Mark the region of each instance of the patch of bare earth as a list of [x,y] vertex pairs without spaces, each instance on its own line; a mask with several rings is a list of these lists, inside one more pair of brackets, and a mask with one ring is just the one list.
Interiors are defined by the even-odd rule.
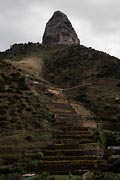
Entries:
[[93,113],[87,109],[86,110],[86,106],[85,108],[82,103],[76,103],[72,102],[71,104],[77,114],[81,116],[83,120],[84,119],[89,120],[93,117]]
[[34,76],[36,78],[40,78],[38,77],[42,76],[42,68],[43,62],[42,64],[42,59],[41,59],[37,57],[27,57],[20,61],[9,61],[13,66],[21,70],[26,74],[28,74]]
[[83,120],[91,120],[93,118],[94,114],[89,110],[85,107],[84,106],[83,104],[79,102],[80,103],[74,102],[69,102],[66,98],[62,92],[62,91],[61,89],[53,88],[48,88],[48,92],[49,92],[55,95],[56,96],[57,96],[56,102],[59,103],[67,103],[71,104],[72,107],[76,113],[76,114],[80,115]]

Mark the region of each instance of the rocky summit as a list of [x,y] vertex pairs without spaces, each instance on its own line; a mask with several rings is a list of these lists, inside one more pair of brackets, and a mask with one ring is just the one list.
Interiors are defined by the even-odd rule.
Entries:
[[59,11],[56,11],[48,22],[47,22],[45,30],[43,37],[43,39],[42,44],[47,45],[64,44],[79,44],[80,42],[80,40],[79,40],[77,35],[71,23],[65,14]]

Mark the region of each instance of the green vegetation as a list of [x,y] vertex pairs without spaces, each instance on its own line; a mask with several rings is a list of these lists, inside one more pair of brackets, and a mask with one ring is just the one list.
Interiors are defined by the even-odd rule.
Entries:
[[0,180],[26,180],[23,178],[21,178],[21,175],[17,173],[15,173],[11,174],[13,173],[6,175],[0,175]]
[[102,134],[100,135],[101,137],[101,142],[106,149],[108,146],[120,146],[120,133],[118,132],[119,133],[115,132],[104,131],[100,133]]
[[72,175],[70,172],[69,175],[49,175],[48,173],[44,173],[41,175],[39,175],[33,178],[33,180],[71,180],[71,178],[74,180],[82,180],[82,176],[76,175]]
[[46,79],[58,87],[64,88],[63,92],[68,98],[76,101],[81,102],[90,110],[96,115],[95,119],[98,120],[110,121],[114,121],[118,122],[120,118],[120,91],[119,87],[120,81],[119,76],[120,78],[120,61],[116,58],[108,55],[108,54],[94,50],[94,49],[83,47],[85,46],[58,46],[56,47],[49,48],[45,51],[47,52],[44,56],[44,67],[43,72]]
[[[50,175],[46,172],[45,172],[40,175],[36,175],[31,179],[34,180],[71,180],[71,178],[74,180],[82,180],[82,176],[78,175],[72,175],[71,173],[68,175]],[[0,174],[0,180],[25,180],[25,178],[23,178],[21,174],[17,173],[9,173],[11,174],[4,175]]]
[[43,66],[42,73],[47,80],[58,87],[69,88],[64,91],[65,95],[70,99],[81,102],[96,115],[95,120],[114,121],[118,122],[120,118],[120,85],[119,87],[120,81],[120,61],[116,58],[105,53],[89,48],[80,45],[72,46],[61,46],[61,45],[50,47],[45,47],[38,43],[34,44],[35,43],[29,43],[27,44],[18,44],[12,45],[10,49],[0,54],[0,59],[7,59],[19,61],[26,57],[42,57],[44,64],[44,68]]
[[41,55],[41,54],[44,49],[40,43],[36,43],[28,42],[29,43],[21,44],[23,43],[19,44],[15,44],[11,45],[10,49],[9,49],[4,52],[0,53],[0,59],[7,60],[12,60],[19,61],[26,57],[34,56],[38,56]]
[[[43,109],[40,98],[36,97],[31,91],[31,87],[30,87],[29,83],[27,83],[25,78],[22,73],[19,72],[10,65],[9,63],[0,61],[2,62],[0,64],[1,68],[0,77],[1,77],[0,82],[0,88],[1,86],[0,95],[0,123],[2,130],[7,128],[7,130],[16,129],[28,129],[32,126],[37,127],[37,128],[42,126],[42,119],[45,119],[46,113]],[[34,123],[33,120],[33,116],[34,118]],[[3,65],[4,63],[4,67],[2,67]],[[29,122],[29,127],[28,125]]]
[[[26,44],[15,44],[8,50],[0,54],[0,137],[0,166],[1,180],[21,179],[20,173],[21,174],[29,172],[41,173],[45,169],[48,171],[65,172],[66,169],[73,169],[73,170],[82,168],[89,169],[100,168],[100,170],[104,169],[104,166],[115,172],[119,172],[120,162],[119,160],[114,160],[110,157],[115,154],[112,150],[107,151],[107,146],[113,146],[120,145],[120,134],[116,132],[104,131],[98,128],[95,132],[90,129],[88,134],[83,133],[89,129],[87,128],[83,130],[77,123],[81,117],[76,117],[76,121],[72,122],[72,118],[75,118],[75,113],[71,106],[67,109],[70,112],[68,118],[63,112],[63,124],[62,124],[58,114],[53,111],[51,112],[49,107],[52,105],[53,101],[58,103],[60,97],[58,97],[49,91],[49,85],[62,88],[63,97],[62,101],[66,100],[66,98],[71,101],[83,104],[87,109],[93,112],[94,116],[92,118],[98,122],[104,122],[108,121],[112,123],[112,128],[115,130],[113,122],[119,123],[120,117],[120,61],[116,58],[104,53],[80,45],[74,46],[61,46],[45,47],[39,44],[30,43]],[[37,79],[35,78],[33,69],[32,74],[19,68],[19,62],[28,57],[32,57],[34,62],[34,57],[38,58],[39,62],[41,57],[43,61],[42,72],[38,73]],[[74,177],[70,174],[67,176],[51,176],[46,173],[38,176],[33,179],[55,180],[72,179],[78,179],[82,177]],[[99,178],[106,180],[105,178],[113,177],[112,173],[108,174],[104,173],[96,173],[92,178],[96,180]],[[52,106],[54,111],[60,110],[64,111],[64,106],[60,109],[60,104]],[[64,129],[62,134],[62,125],[68,129]],[[115,174],[116,180],[120,175]],[[69,119],[69,125],[67,124],[66,119]],[[13,66],[16,61],[18,66]],[[73,126],[71,131],[68,126]],[[77,135],[77,131],[81,131],[81,133]],[[74,128],[77,124],[78,129]],[[55,117],[57,121],[55,125]],[[65,104],[65,107],[70,105]],[[102,152],[104,156],[102,158]],[[34,82],[39,82],[39,84]],[[99,145],[101,145],[101,150]]]
[[86,179],[89,180],[119,180],[120,178],[120,174],[110,173],[104,173],[98,172],[100,173],[95,173],[95,174],[88,178]]
[[30,167],[34,166],[35,168],[38,159],[42,159],[44,155],[42,153],[42,148],[46,146],[52,137],[52,127],[53,117],[41,99],[44,94],[45,89],[39,89],[40,96],[36,96],[35,92],[31,89],[35,88],[29,82],[33,81],[32,77],[30,76],[26,78],[25,74],[14,67],[7,61],[0,60],[0,66],[1,70],[0,71],[0,170],[8,172],[14,172],[18,170],[22,171],[28,168],[26,164],[29,164]]

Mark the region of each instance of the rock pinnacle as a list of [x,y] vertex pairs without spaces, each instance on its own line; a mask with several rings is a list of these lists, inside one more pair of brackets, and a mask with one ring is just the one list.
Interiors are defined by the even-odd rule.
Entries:
[[43,45],[47,45],[64,44],[69,44],[67,45],[74,44],[79,44],[80,42],[76,33],[71,23],[65,14],[60,11],[55,11],[53,15],[47,23],[46,26],[45,31],[43,37],[42,43]]

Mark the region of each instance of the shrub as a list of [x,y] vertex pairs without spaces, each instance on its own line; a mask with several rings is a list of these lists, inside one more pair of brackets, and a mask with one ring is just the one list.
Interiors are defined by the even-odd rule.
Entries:
[[112,169],[114,172],[120,172],[120,160],[116,160],[113,164]]
[[90,177],[86,179],[89,180],[120,180],[120,174],[108,173],[104,173],[100,172],[102,173],[96,173]]
[[11,174],[7,176],[7,180],[21,180],[21,175],[14,173],[16,174]]
[[46,112],[45,114],[45,118],[49,121],[47,122],[54,122],[54,114],[50,113],[51,112]]
[[44,159],[44,154],[41,152],[37,152],[34,156],[34,158],[41,160]]
[[31,142],[35,141],[35,136],[32,134],[30,134],[26,136],[26,139]]

